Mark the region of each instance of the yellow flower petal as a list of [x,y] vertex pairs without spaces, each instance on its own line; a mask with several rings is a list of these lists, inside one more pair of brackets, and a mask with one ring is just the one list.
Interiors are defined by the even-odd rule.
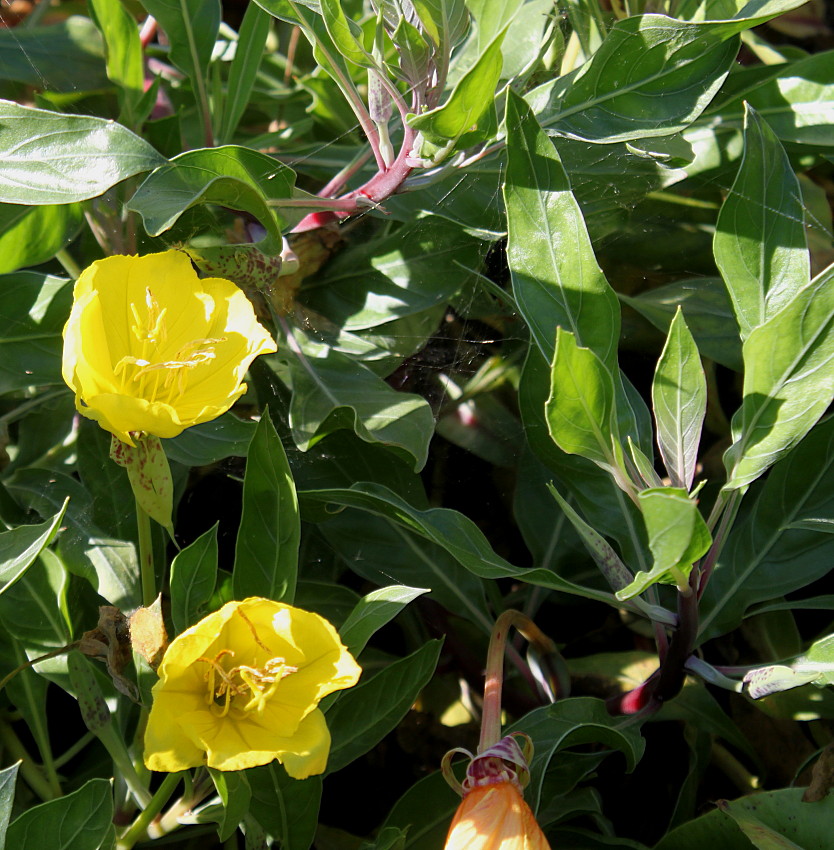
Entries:
[[466,793],[457,810],[448,833],[444,850],[550,850],[550,846],[530,809],[517,786],[513,782],[504,781],[474,787]]
[[290,775],[299,778],[324,772],[331,742],[323,715],[317,707],[323,695],[354,685],[362,671],[344,647],[332,625],[318,615],[279,602],[255,597],[239,602],[230,602],[183,633],[169,645],[158,671],[160,678],[153,690],[153,702],[145,736],[145,763],[150,769],[173,772],[204,764],[223,770],[237,770],[264,764],[276,759],[284,763]]
[[73,307],[64,331],[63,378],[75,393],[77,409],[128,444],[133,445],[132,433],[143,432],[165,438],[178,435],[183,429],[215,418],[228,410],[246,389],[243,379],[254,357],[276,350],[273,339],[259,323],[245,294],[230,281],[218,278],[199,280],[186,254],[175,250],[140,257],[114,256],[96,262],[82,272],[75,285]]

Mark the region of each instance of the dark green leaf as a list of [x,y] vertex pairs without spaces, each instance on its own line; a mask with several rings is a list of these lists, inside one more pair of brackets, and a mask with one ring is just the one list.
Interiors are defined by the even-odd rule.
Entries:
[[283,850],[308,850],[312,844],[318,822],[319,808],[322,791],[322,781],[319,775],[301,781],[288,776],[283,766],[274,763],[245,771],[252,793],[250,809],[252,815],[274,840],[279,841]]
[[209,768],[211,776],[222,803],[224,813],[218,823],[218,837],[221,842],[227,842],[237,829],[240,823],[248,812],[252,795],[246,771],[220,771]]
[[165,452],[169,459],[190,467],[209,466],[229,457],[245,457],[257,426],[253,421],[240,419],[232,413],[226,413],[217,419],[188,428],[177,437],[163,441]]
[[411,707],[422,689],[433,676],[443,641],[430,641],[410,655],[389,665],[372,678],[345,692],[327,713],[327,722],[331,732],[332,744],[328,765],[328,773],[338,771],[371,749],[400,722]]
[[206,608],[215,590],[218,565],[217,524],[177,554],[172,562],[170,582],[171,615],[176,635],[195,623],[207,612]]
[[816,427],[784,460],[774,466],[758,493],[751,512],[734,526],[701,602],[701,632],[704,637],[714,637],[735,627],[753,603],[774,599],[804,587],[829,572],[834,551],[834,539],[831,535],[794,526],[805,518],[834,519],[834,498],[830,485],[834,469],[834,418],[830,418]]
[[164,160],[149,144],[119,124],[99,118],[63,114],[19,105],[10,101],[0,100],[0,159],[4,162],[0,177],[0,203],[40,205],[65,204],[96,197],[124,179],[159,166]]
[[293,386],[290,420],[295,444],[304,452],[321,437],[338,428],[351,428],[365,441],[389,446],[401,456],[409,457],[417,471],[425,464],[434,421],[430,407],[422,397],[409,393],[397,392],[362,364],[335,350],[319,346],[318,351],[296,331],[289,348],[296,356],[289,361]]
[[112,822],[114,809],[111,781],[103,779],[91,779],[78,790],[66,796],[30,808],[10,824],[7,834],[7,845],[16,848],[49,848],[53,850],[108,850],[115,846],[115,830]]
[[235,549],[234,586],[236,597],[259,596],[292,603],[297,579],[300,524],[295,486],[282,444],[268,415],[263,415],[250,444],[243,488],[243,511]]
[[69,280],[29,271],[22,271],[0,277],[0,368],[0,394],[32,386],[62,383],[61,373],[62,329],[68,315],[72,296],[72,288]]
[[44,90],[66,92],[101,89],[107,85],[102,40],[95,26],[88,18],[73,15],[62,22],[46,26],[0,28],[0,80],[11,80]]

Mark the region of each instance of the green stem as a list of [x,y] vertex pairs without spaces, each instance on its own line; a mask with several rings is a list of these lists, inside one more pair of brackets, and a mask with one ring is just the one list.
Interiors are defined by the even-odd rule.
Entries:
[[147,837],[148,828],[168,801],[182,778],[182,773],[172,773],[167,775],[144,809],[118,840],[116,846],[117,850],[130,850],[140,840]]
[[150,606],[156,598],[157,593],[154,563],[151,524],[150,517],[136,501],[136,510],[141,578],[143,607]]
[[96,737],[92,731],[88,731],[64,752],[59,756],[55,758],[54,763],[55,768],[58,769],[71,760],[92,742]]
[[56,776],[52,775],[46,777],[27,751],[10,725],[5,722],[0,722],[0,742],[9,753],[13,761],[20,761],[20,772],[26,782],[30,787],[42,800],[47,801],[60,797],[63,793]]
[[123,740],[117,733],[112,723],[108,723],[96,731],[96,735],[107,750],[116,768],[124,779],[127,786],[137,803],[142,807],[146,807],[150,804],[152,799],[149,791],[142,782],[134,766]]
[[[67,273],[72,279],[77,279],[82,272],[81,268],[76,262],[66,249],[61,249],[56,253],[55,257]],[[48,3],[43,2],[42,5],[48,6]]]

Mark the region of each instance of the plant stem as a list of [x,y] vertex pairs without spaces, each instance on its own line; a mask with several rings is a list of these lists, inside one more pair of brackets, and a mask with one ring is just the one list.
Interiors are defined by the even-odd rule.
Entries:
[[66,249],[61,249],[56,253],[55,257],[67,273],[72,279],[77,279],[80,275],[82,271],[81,267],[76,262]]
[[551,640],[541,632],[529,617],[514,609],[508,609],[501,614],[496,621],[491,634],[487,657],[480,737],[478,748],[479,753],[497,743],[501,738],[501,701],[503,682],[504,655],[510,628],[514,626],[528,641],[533,644],[544,654],[555,652],[555,646]]
[[172,773],[167,775],[144,809],[118,840],[116,846],[117,850],[131,850],[135,843],[147,836],[149,826],[157,816],[168,801],[182,778],[182,773]]
[[153,554],[151,523],[150,518],[137,501],[136,510],[142,594],[142,604],[146,607],[152,604],[157,594]]
[[11,756],[13,761],[20,761],[20,772],[26,782],[35,793],[45,802],[62,796],[63,792],[56,776],[45,777],[42,772],[25,748],[14,731],[8,723],[0,721],[0,740]]

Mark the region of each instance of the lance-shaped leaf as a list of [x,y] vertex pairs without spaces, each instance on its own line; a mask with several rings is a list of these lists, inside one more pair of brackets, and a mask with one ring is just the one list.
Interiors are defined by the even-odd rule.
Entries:
[[790,303],[766,322],[753,330],[742,347],[745,369],[742,406],[731,419],[733,442],[723,458],[728,474],[727,489],[736,489],[747,485],[793,448],[821,417],[834,397],[834,264],[826,269],[798,293]]
[[22,526],[0,533],[0,595],[10,587],[24,574],[52,538],[65,513],[67,502],[65,501],[63,508],[51,519],[41,524]]
[[745,116],[744,153],[736,179],[720,211],[714,241],[715,258],[731,297],[743,340],[747,338],[752,330],[765,322],[791,301],[797,291],[806,285],[810,277],[810,263],[804,225],[804,207],[798,180],[783,148],[773,132],[752,108],[748,107]]
[[94,117],[69,115],[19,105],[10,101],[0,100],[0,160],[4,164],[0,173],[0,203],[38,205],[71,203],[96,197],[124,179],[159,166],[165,160],[148,143],[117,123]]
[[142,0],[144,7],[158,22],[167,35],[170,45],[170,60],[190,78],[200,100],[204,100],[206,92],[206,78],[221,19],[221,5],[219,0]]
[[0,204],[0,274],[5,274],[25,267],[38,265],[51,259],[75,237],[83,222],[83,207],[79,204],[69,204],[33,206],[13,204]]
[[292,604],[297,579],[300,526],[297,497],[293,479],[281,441],[269,417],[266,413],[260,421],[249,448],[243,490],[243,512],[236,542],[234,572],[234,589],[237,597],[262,596]]
[[639,504],[646,524],[653,561],[651,570],[639,572],[631,584],[616,594],[619,599],[629,599],[656,582],[675,583],[681,589],[685,589],[692,564],[707,552],[713,540],[694,499],[690,498],[685,489],[672,487],[660,487],[645,490],[638,494]]
[[618,458],[621,454],[615,410],[614,385],[610,374],[598,356],[591,349],[578,346],[575,335],[558,327],[555,352],[551,369],[551,390],[545,409],[549,433],[559,448],[570,454],[578,454],[593,461],[603,468],[612,469],[618,466]]
[[568,84],[564,82],[549,83],[529,93],[528,98],[546,103],[539,119],[556,133],[572,138],[605,143],[668,135],[680,131],[697,118],[717,93],[733,63],[738,49],[736,34],[779,14],[774,8],[763,8],[759,16],[722,21],[690,23],[655,14],[636,15],[616,22],[601,46]]
[[[701,600],[701,632],[706,640],[735,628],[753,604],[782,597],[809,585],[829,573],[834,555],[834,536],[824,531],[829,522],[834,520],[834,493],[830,485],[834,471],[834,418],[828,418],[813,429],[792,452],[773,468],[762,484],[757,484],[758,494],[751,510],[735,524],[722,551],[716,568]],[[810,603],[795,603],[804,608]]]
[[369,639],[376,631],[391,620],[410,602],[429,591],[427,588],[417,588],[395,585],[374,590],[362,598],[339,629],[342,641],[354,657],[358,657]]
[[706,381],[696,345],[679,307],[670,326],[668,337],[656,369],[652,386],[652,397],[659,449],[673,486],[689,490],[692,484],[701,432],[706,410]]
[[510,91],[507,103],[507,169],[504,191],[508,228],[507,257],[517,306],[528,325],[536,343],[548,361],[553,360],[554,329],[559,325],[575,334],[577,344],[591,349],[613,375],[620,329],[620,311],[616,295],[597,264],[581,211],[571,191],[570,185],[554,145],[542,130],[528,105]]
[[[487,139],[497,130],[497,119],[495,109],[495,89],[501,75],[503,61],[501,46],[506,30],[496,36],[474,64],[458,81],[451,95],[441,106],[418,115],[409,115],[408,122],[433,146],[442,147],[444,155],[459,138],[463,137],[467,146]],[[423,155],[430,159],[431,152],[426,151]]]

